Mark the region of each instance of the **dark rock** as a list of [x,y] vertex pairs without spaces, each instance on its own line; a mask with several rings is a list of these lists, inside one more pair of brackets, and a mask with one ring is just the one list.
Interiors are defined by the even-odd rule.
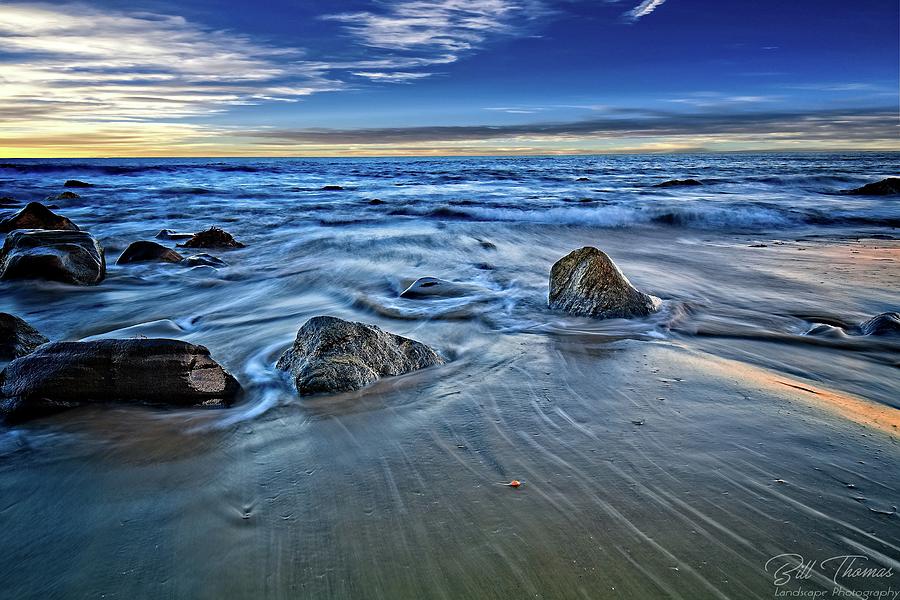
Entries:
[[553,265],[550,276],[549,306],[554,309],[560,309],[575,315],[599,318],[627,318],[644,317],[659,309],[661,301],[634,288],[625,276],[605,253],[593,247],[584,247],[569,254]]
[[900,194],[900,178],[887,178],[877,182],[868,184],[858,188],[843,191],[843,193],[853,195],[896,195]]
[[183,262],[186,266],[194,267],[199,266],[222,267],[228,266],[226,262],[214,256],[204,253],[185,258]]
[[239,382],[212,359],[206,347],[170,339],[102,339],[88,342],[56,342],[43,345],[32,353],[11,362],[0,376],[0,410],[10,419],[19,420],[36,417],[83,404],[115,402],[186,406],[191,405],[217,405],[230,403],[240,391]]
[[231,234],[218,227],[212,227],[205,231],[197,233],[187,241],[179,246],[189,248],[243,248],[245,245],[235,240]]
[[78,180],[68,180],[64,183],[64,187],[71,188],[84,188],[93,187],[93,184],[88,183]]
[[589,178],[585,177],[579,177],[574,181],[581,182],[589,182],[590,180]]
[[373,205],[381,205],[385,204],[385,201],[376,198],[368,201],[368,204]]
[[103,249],[99,242],[88,233],[79,231],[30,230],[17,230],[7,235],[0,253],[0,279],[45,279],[80,285],[92,285],[98,283],[104,279],[106,272],[105,258]]
[[425,344],[386,332],[376,326],[346,321],[335,317],[319,316],[309,320],[300,328],[293,346],[282,355],[276,365],[278,369],[290,372],[297,391],[302,395],[350,391],[360,389],[383,377],[394,376],[431,366],[443,364],[443,359],[433,350]]
[[342,186],[338,185],[326,185],[321,188],[321,191],[343,191],[344,189]]
[[12,208],[16,207],[20,205],[20,203],[14,199],[9,197],[0,197],[0,208]]
[[116,264],[125,264],[139,262],[168,262],[175,263],[180,262],[185,258],[173,250],[155,242],[149,241],[136,241],[129,245],[119,258]]
[[896,312],[887,312],[878,315],[860,324],[859,329],[863,335],[881,336],[888,335],[900,335],[900,313]]
[[155,238],[158,239],[174,240],[187,239],[193,238],[195,234],[191,233],[182,233],[176,232],[172,230],[166,229],[162,229],[156,234]]
[[400,294],[400,298],[417,299],[433,297],[459,297],[486,292],[483,288],[469,284],[461,284],[433,277],[423,277],[418,279],[409,286]]
[[31,202],[15,215],[0,222],[0,233],[6,233],[18,229],[33,229],[78,231],[79,229],[74,223],[67,218],[56,214],[39,202]]
[[19,317],[5,313],[0,313],[0,360],[7,361],[23,356],[33,351],[39,346],[50,341]]
[[82,197],[78,194],[70,191],[67,191],[47,199],[60,200],[70,200],[79,199]]
[[479,240],[479,243],[482,248],[489,250],[496,250],[497,246],[493,243],[489,241],[485,240]]
[[652,187],[675,187],[694,186],[698,186],[703,185],[701,182],[695,179],[687,179],[681,180],[675,179],[656,184]]

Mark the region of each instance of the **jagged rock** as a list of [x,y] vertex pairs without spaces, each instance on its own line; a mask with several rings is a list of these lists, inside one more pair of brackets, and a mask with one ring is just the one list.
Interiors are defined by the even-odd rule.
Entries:
[[360,389],[383,377],[393,376],[444,363],[443,359],[431,348],[419,342],[386,332],[373,325],[351,322],[328,316],[318,316],[309,320],[300,328],[293,346],[282,355],[276,365],[278,369],[290,372],[297,391],[302,395],[350,391]]
[[56,214],[43,204],[36,202],[30,202],[15,215],[0,222],[0,233],[6,233],[19,229],[33,229],[78,231],[79,227],[67,218]]
[[433,277],[423,277],[418,279],[405,289],[400,295],[401,298],[414,299],[434,297],[459,297],[481,293],[487,291],[482,288],[469,284],[462,284],[448,281]]
[[203,266],[208,266],[218,268],[227,266],[226,262],[217,257],[204,253],[185,258],[183,264],[190,267]]
[[105,278],[106,270],[104,251],[99,242],[88,233],[79,231],[29,230],[17,230],[7,235],[0,253],[0,279],[45,279],[80,285],[90,285],[97,284]]
[[180,247],[193,248],[243,248],[245,245],[235,240],[231,234],[218,227],[211,227],[210,229],[197,233],[187,241],[179,245]]
[[22,420],[89,403],[138,403],[185,406],[190,405],[218,405],[230,403],[241,389],[237,380],[212,359],[206,347],[170,339],[103,339],[83,342],[56,342],[43,345],[33,352],[10,363],[0,375],[0,410],[8,419]]
[[877,182],[868,184],[858,188],[843,191],[843,193],[853,195],[896,195],[900,194],[900,178],[887,178]]
[[182,261],[184,257],[172,250],[155,242],[149,241],[136,241],[129,245],[119,258],[116,264],[125,264],[137,262],[150,262],[148,261],[177,263]]
[[6,313],[0,313],[0,360],[7,361],[23,356],[33,351],[39,346],[50,341],[19,317]]
[[701,182],[695,179],[687,179],[681,180],[675,179],[659,183],[654,185],[653,187],[673,187],[694,186],[698,186],[703,185]]
[[634,288],[625,276],[605,253],[593,247],[584,247],[569,254],[554,264],[550,274],[549,306],[576,315],[598,318],[627,318],[644,317],[659,309],[661,301],[657,298],[641,292]]
[[887,312],[878,315],[860,324],[859,328],[860,332],[864,335],[882,336],[887,335],[900,335],[900,313],[896,312]]
[[186,233],[176,232],[172,230],[166,229],[162,229],[157,233],[155,237],[156,239],[175,240],[188,239],[193,238],[195,234],[191,233]]
[[78,180],[68,180],[64,183],[64,187],[71,188],[84,188],[93,187],[93,184],[92,184]]

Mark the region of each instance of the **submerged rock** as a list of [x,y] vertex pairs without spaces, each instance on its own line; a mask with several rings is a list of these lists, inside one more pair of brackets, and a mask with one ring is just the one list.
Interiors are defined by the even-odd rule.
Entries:
[[50,341],[22,319],[7,313],[0,313],[0,360],[9,361],[33,352],[37,347]]
[[90,285],[97,284],[105,278],[106,270],[104,251],[99,242],[89,234],[81,231],[17,230],[8,235],[0,252],[0,279],[45,279],[80,285]]
[[0,197],[0,208],[12,208],[16,207],[20,205],[20,203],[14,199],[10,197]]
[[377,198],[373,198],[368,201],[369,206],[370,205],[382,205],[386,202],[382,200]]
[[321,188],[321,191],[341,191],[345,189],[341,186],[337,185],[326,185]]
[[685,179],[681,180],[676,179],[670,180],[660,183],[654,185],[653,187],[675,187],[698,186],[703,185],[701,182],[695,179]]
[[859,329],[863,335],[881,336],[888,335],[900,335],[900,313],[896,312],[887,312],[878,315],[860,324]]
[[78,231],[79,227],[67,218],[56,214],[39,202],[30,202],[15,215],[0,222],[0,233],[6,233],[18,229],[33,229]]
[[193,267],[200,266],[221,267],[228,266],[226,262],[216,257],[209,254],[204,253],[185,258],[182,263],[188,266]]
[[30,418],[85,404],[114,402],[185,406],[190,405],[217,405],[230,403],[241,389],[237,380],[212,359],[206,347],[170,339],[104,339],[84,342],[56,342],[43,345],[32,353],[12,361],[0,375],[0,412],[15,420]]
[[150,262],[148,261],[177,263],[182,261],[184,257],[172,250],[155,242],[149,241],[136,241],[129,245],[119,258],[116,264],[125,264],[137,262]]
[[661,302],[658,298],[638,291],[605,253],[593,247],[584,247],[569,254],[554,264],[550,274],[549,306],[554,309],[560,309],[575,315],[604,319],[609,318],[627,318],[644,317],[659,309]]
[[231,234],[220,228],[216,227],[211,227],[210,229],[194,234],[188,241],[178,246],[189,248],[243,248],[245,245],[235,240]]
[[46,199],[49,200],[72,200],[79,199],[82,197],[78,194],[70,191],[66,191],[55,196],[51,196]]
[[174,240],[187,239],[193,238],[195,234],[191,233],[186,233],[176,232],[172,230],[166,229],[162,229],[156,234],[155,238],[158,239]]
[[330,316],[318,316],[309,320],[300,328],[293,346],[280,357],[276,365],[278,369],[290,372],[295,386],[299,394],[304,395],[350,391],[360,389],[383,377],[393,376],[444,363],[443,359],[432,349],[425,344],[381,330],[377,326],[347,321]]
[[476,286],[468,284],[462,284],[440,279],[435,277],[422,277],[413,282],[409,287],[400,294],[400,298],[415,299],[433,297],[460,297],[474,294],[484,292],[485,290]]
[[92,184],[78,180],[68,180],[64,183],[64,187],[69,188],[84,188],[93,187],[93,184]]
[[843,191],[843,193],[853,195],[896,195],[900,194],[900,178],[887,178],[877,182],[868,184],[858,188]]

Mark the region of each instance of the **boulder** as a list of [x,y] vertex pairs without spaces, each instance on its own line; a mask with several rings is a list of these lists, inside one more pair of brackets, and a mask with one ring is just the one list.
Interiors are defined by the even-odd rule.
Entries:
[[105,278],[106,270],[104,251],[99,242],[89,234],[81,231],[18,230],[8,234],[0,252],[0,279],[45,279],[80,285],[90,285],[97,284]]
[[900,178],[887,178],[877,182],[868,184],[858,188],[843,191],[843,193],[853,195],[896,195],[900,194]]
[[178,246],[189,248],[243,248],[245,245],[235,240],[232,235],[220,228],[216,227],[211,227],[210,229],[195,234],[188,240]]
[[39,202],[30,202],[15,215],[0,222],[0,233],[7,233],[19,229],[32,229],[78,231],[79,227],[67,218],[56,214]]
[[487,291],[475,285],[457,283],[433,277],[422,277],[415,281],[400,294],[400,298],[415,299],[441,297],[461,297]]
[[92,184],[78,180],[68,180],[64,183],[64,187],[69,188],[88,188],[94,186]]
[[203,266],[208,266],[218,268],[227,266],[226,262],[216,257],[209,254],[204,253],[184,258],[183,264],[190,267]]
[[659,309],[661,301],[657,298],[638,291],[605,253],[593,247],[584,247],[565,256],[553,265],[550,275],[549,307],[559,309],[575,315],[604,319],[609,318],[627,318],[644,317]]
[[900,313],[896,312],[887,312],[878,315],[866,321],[859,325],[859,330],[862,335],[882,336],[887,335],[900,335]]
[[6,313],[0,313],[0,360],[9,361],[27,354],[33,351],[39,346],[50,341],[19,317]]
[[172,250],[155,242],[149,241],[136,241],[129,245],[119,258],[116,264],[125,264],[139,262],[165,262],[175,263],[183,261],[183,256]]
[[196,234],[190,233],[182,233],[167,229],[162,229],[157,233],[155,237],[156,239],[175,240],[188,239],[192,238]]
[[660,183],[654,185],[653,187],[675,187],[698,186],[703,185],[701,182],[695,179],[686,179],[682,180],[674,179],[675,180],[670,180]]
[[8,419],[22,420],[89,403],[137,403],[184,406],[193,405],[220,405],[230,403],[241,389],[237,380],[211,358],[207,348],[182,341],[158,338],[154,339],[104,339],[80,342],[56,342],[43,345],[32,353],[12,361],[0,375],[0,409]]
[[329,316],[318,316],[307,321],[299,330],[293,346],[282,355],[276,365],[278,369],[290,372],[294,384],[299,394],[304,395],[350,391],[360,389],[383,377],[393,376],[444,363],[443,359],[432,349],[425,344],[381,330],[377,326],[352,322]]

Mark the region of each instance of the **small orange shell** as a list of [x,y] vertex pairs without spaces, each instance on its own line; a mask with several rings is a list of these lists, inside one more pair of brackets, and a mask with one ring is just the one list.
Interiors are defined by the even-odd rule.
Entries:
[[520,487],[521,483],[519,480],[513,480],[506,484],[506,485],[510,487],[516,488]]

